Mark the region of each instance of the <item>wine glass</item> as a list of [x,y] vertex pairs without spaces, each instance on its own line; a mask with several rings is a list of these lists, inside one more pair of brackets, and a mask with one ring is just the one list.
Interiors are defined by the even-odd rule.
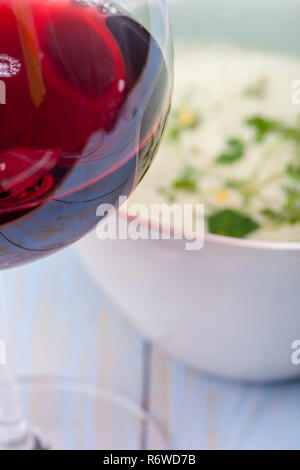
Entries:
[[[118,205],[120,196],[127,196],[143,178],[154,157],[163,133],[170,105],[172,86],[172,48],[165,0],[0,0],[0,270],[10,268],[50,254],[76,241],[99,222],[96,209],[102,204]],[[100,448],[118,448],[118,444],[105,427],[114,413],[135,425],[144,426],[148,419],[147,415],[135,405],[116,395],[87,385],[67,382],[36,381],[25,385],[26,393],[33,394],[28,413],[34,422],[28,424],[24,419],[19,397],[19,391],[13,370],[12,348],[3,306],[0,321],[0,338],[6,360],[0,366],[0,449],[30,449],[42,447],[41,435],[50,440],[50,447],[63,448],[63,432],[68,432],[80,417],[69,416],[67,424],[63,422],[64,430],[60,429],[62,404],[83,402],[94,410],[94,423],[92,441]],[[79,440],[77,446],[84,449],[88,444]],[[2,281],[1,301],[5,294]],[[38,435],[33,430],[33,426],[39,429]]]

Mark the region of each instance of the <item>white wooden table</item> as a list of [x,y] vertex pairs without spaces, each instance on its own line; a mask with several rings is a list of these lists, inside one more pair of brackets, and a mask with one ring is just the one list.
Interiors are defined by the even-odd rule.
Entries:
[[51,375],[78,378],[96,384],[101,384],[123,394],[138,403],[147,405],[154,416],[160,421],[167,431],[170,449],[300,449],[300,382],[266,387],[230,383],[204,376],[169,358],[146,341],[127,321],[95,285],[71,248],[42,261],[7,272],[9,307],[14,331],[17,337],[18,359],[18,372],[23,375]]

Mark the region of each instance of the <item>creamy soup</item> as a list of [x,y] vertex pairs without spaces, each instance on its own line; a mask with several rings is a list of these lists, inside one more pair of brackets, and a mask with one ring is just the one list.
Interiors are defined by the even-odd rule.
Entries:
[[208,232],[235,237],[271,241],[300,241],[300,107],[292,103],[293,83],[300,78],[300,59],[262,51],[243,49],[235,45],[183,43],[176,48],[175,65],[175,85],[173,105],[165,138],[155,162],[140,187],[130,198],[131,203],[200,203],[205,203],[206,228]]

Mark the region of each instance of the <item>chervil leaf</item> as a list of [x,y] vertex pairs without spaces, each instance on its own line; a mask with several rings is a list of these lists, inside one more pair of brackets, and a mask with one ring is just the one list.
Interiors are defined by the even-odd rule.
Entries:
[[244,94],[249,97],[258,99],[262,99],[264,98],[266,94],[267,84],[267,79],[264,77],[260,79],[257,82],[250,86],[245,90]]
[[174,182],[172,186],[175,189],[183,190],[191,192],[196,192],[198,189],[197,179],[196,178],[194,169],[190,167],[186,167],[182,173]]
[[289,165],[286,170],[288,175],[289,176],[293,179],[300,182],[300,166],[290,165]]
[[263,216],[269,219],[273,222],[280,224],[287,222],[287,221],[286,217],[282,214],[271,209],[267,208],[263,210],[262,209],[261,213]]
[[300,129],[296,127],[287,127],[282,129],[282,133],[283,137],[287,139],[292,141],[297,144],[300,144]]
[[273,133],[282,130],[282,126],[280,122],[279,121],[266,118],[259,116],[255,116],[250,118],[246,121],[247,124],[253,128],[256,134],[256,141],[258,142],[262,142],[269,133]]
[[286,203],[285,208],[289,210],[294,209],[299,209],[300,207],[300,191],[294,188],[285,188],[286,198]]
[[158,193],[162,195],[166,198],[169,203],[174,203],[176,201],[176,197],[174,193],[173,192],[169,190],[164,187],[160,187],[158,188],[157,189]]
[[279,224],[296,224],[300,222],[300,193],[297,189],[291,188],[285,188],[286,196],[286,201],[285,205],[281,209],[281,211],[276,211],[269,209],[262,210],[262,214],[273,222]]
[[208,224],[210,233],[238,238],[243,238],[259,228],[258,223],[246,215],[235,211],[230,209],[226,209],[224,210],[218,211],[208,217]]
[[180,135],[180,131],[179,127],[178,127],[174,125],[174,126],[168,128],[167,135],[168,136],[166,136],[169,141],[174,141],[178,139]]
[[235,138],[232,138],[227,141],[227,148],[224,153],[221,154],[217,159],[217,163],[222,164],[231,164],[241,159],[244,155],[245,147],[243,142],[239,139]]

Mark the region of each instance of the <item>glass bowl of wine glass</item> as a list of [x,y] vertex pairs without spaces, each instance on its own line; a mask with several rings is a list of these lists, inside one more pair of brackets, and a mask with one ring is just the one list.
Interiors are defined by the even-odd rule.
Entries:
[[[155,155],[163,133],[170,105],[172,86],[172,50],[166,3],[162,0],[0,0],[0,270],[17,266],[50,254],[78,240],[98,223],[97,207],[103,203],[118,206],[120,197],[130,194],[146,173]],[[0,367],[0,448],[25,448],[39,445],[24,420],[18,398],[16,383],[11,370],[11,351],[7,347],[7,364]],[[30,416],[41,417],[42,409],[58,406],[60,394],[67,403],[69,394],[79,400],[86,400],[100,410],[114,408],[107,393],[66,383],[28,385],[38,390],[38,401],[45,405]],[[140,424],[146,420],[143,411],[116,399],[114,405]],[[47,438],[47,420],[45,415],[41,423],[35,423]],[[3,311],[1,337],[9,343]],[[101,447],[115,447],[114,442],[93,440]],[[60,438],[52,444],[50,435],[50,446],[60,449]]]

